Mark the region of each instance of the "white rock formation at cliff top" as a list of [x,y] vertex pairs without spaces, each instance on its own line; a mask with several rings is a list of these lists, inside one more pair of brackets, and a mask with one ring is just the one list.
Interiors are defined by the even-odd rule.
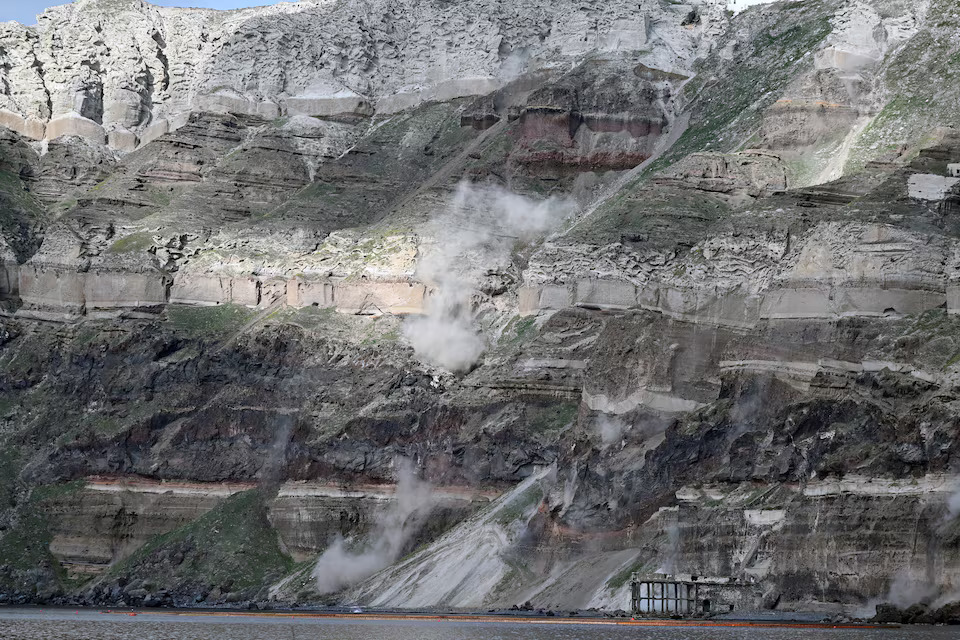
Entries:
[[[288,3],[229,11],[156,7],[140,0],[80,0],[46,10],[34,28],[12,22],[0,23],[0,124],[36,139],[76,133],[125,151],[174,127],[176,115],[192,110],[222,110],[272,119],[282,115],[393,112],[427,101],[488,93],[528,68],[565,67],[586,55],[619,52],[636,56],[650,66],[688,73],[693,60],[707,52],[726,25],[725,0],[703,0],[683,5],[665,5],[655,0],[544,0],[452,2],[448,0],[358,0]],[[695,8],[699,20],[686,19]]]
[[727,5],[727,9],[736,13],[744,10],[750,7],[762,4],[768,4],[778,0],[728,0]]

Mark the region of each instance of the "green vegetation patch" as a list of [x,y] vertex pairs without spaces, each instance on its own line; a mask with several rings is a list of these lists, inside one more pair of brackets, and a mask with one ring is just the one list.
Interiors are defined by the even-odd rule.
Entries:
[[0,232],[17,256],[18,260],[26,260],[39,246],[40,239],[36,231],[46,222],[47,215],[45,209],[24,187],[23,183],[18,175],[9,171],[0,170]]
[[[601,205],[590,225],[599,224],[607,236],[614,236],[617,231],[637,226],[638,235],[645,235],[644,227],[663,226],[663,218],[646,215],[651,209],[650,203],[630,197],[652,176],[692,153],[700,151],[732,152],[741,149],[755,135],[760,125],[763,111],[775,102],[798,73],[812,65],[812,57],[807,55],[833,31],[830,21],[836,4],[821,0],[812,0],[780,12],[763,24],[752,25],[746,15],[734,23],[753,30],[752,48],[743,48],[732,61],[723,61],[712,55],[698,66],[696,76],[684,85],[681,96],[691,105],[692,118],[688,128],[668,152],[648,166],[645,171],[622,189],[620,196]],[[665,218],[669,219],[670,211],[664,210]]]
[[640,183],[635,183],[633,188],[627,187],[616,196],[603,204],[588,224],[579,225],[566,234],[572,239],[596,243],[620,241],[625,237],[642,242],[647,246],[674,246],[680,238],[692,244],[698,239],[704,229],[717,220],[727,217],[730,211],[729,205],[719,198],[706,193],[668,187],[653,189],[642,189]]
[[692,96],[695,104],[694,117],[688,129],[669,152],[651,166],[647,173],[653,173],[696,151],[704,150],[731,151],[744,141],[744,134],[753,131],[759,124],[763,109],[771,105],[801,69],[812,64],[811,52],[831,33],[832,2],[810,1],[798,6],[793,10],[778,13],[776,20],[761,27],[753,38],[753,48],[718,70],[709,69],[712,60],[705,61],[698,70],[698,75],[684,87],[684,95]]
[[303,199],[312,200],[324,200],[329,197],[336,195],[339,191],[335,184],[318,180],[304,187],[298,195]]
[[960,127],[960,111],[956,107],[960,94],[960,48],[955,37],[960,21],[960,5],[954,0],[933,0],[928,13],[928,18],[917,33],[889,56],[886,62],[885,84],[891,91],[891,99],[860,137],[852,149],[845,172],[862,170],[869,160],[897,151],[902,144],[908,148],[902,155],[908,159],[933,140],[929,134],[939,127]]
[[531,316],[524,317],[516,316],[509,322],[502,335],[502,340],[508,344],[520,344],[535,336],[537,332],[536,323],[536,316]]
[[118,417],[95,414],[84,416],[84,424],[89,426],[97,435],[109,437],[113,436],[121,432],[124,428],[124,423]]
[[161,208],[169,206],[173,200],[171,193],[168,191],[157,188],[150,188],[147,192],[147,200]]
[[528,511],[539,503],[543,498],[543,492],[539,484],[535,483],[528,488],[500,509],[496,514],[495,521],[502,525],[508,525],[516,521],[525,516]]
[[881,356],[892,361],[903,361],[916,363],[930,370],[945,370],[960,364],[960,317],[950,314],[944,309],[939,308],[930,310],[918,315],[905,317],[887,328],[885,335],[878,336],[877,341],[882,345]]
[[387,330],[381,328],[374,325],[363,338],[359,344],[369,346],[375,345],[392,344],[399,342],[401,336],[400,325],[395,325]]
[[167,316],[169,324],[179,332],[191,337],[216,337],[237,331],[254,316],[255,312],[241,305],[229,304],[223,304],[215,306],[203,307],[172,305],[167,306]]
[[0,565],[7,565],[15,570],[26,571],[42,566],[51,567],[59,567],[59,563],[54,559],[49,550],[49,545],[52,537],[45,514],[38,509],[24,508],[12,527],[6,531],[0,539]]
[[558,403],[542,406],[529,406],[526,410],[526,416],[530,429],[537,432],[552,431],[562,429],[570,425],[577,415],[578,404],[569,402],[558,402]]
[[[53,581],[62,585],[68,584],[66,573],[48,549],[53,538],[49,509],[50,503],[76,493],[85,485],[83,481],[35,487],[30,493],[29,499],[18,505],[16,499],[17,476],[20,467],[16,455],[8,450],[0,453],[0,482],[4,483],[0,491],[0,508],[14,508],[12,526],[0,535],[0,564],[11,568],[14,575],[39,570],[43,573],[52,574]],[[29,576],[26,584],[12,585],[21,588],[31,588]]]
[[335,307],[320,307],[308,306],[297,309],[285,310],[283,315],[278,318],[282,321],[297,325],[308,330],[314,330],[322,328],[334,321],[337,320]]
[[153,241],[152,234],[145,232],[136,232],[116,240],[108,249],[108,253],[119,254],[139,252],[145,251],[153,246]]
[[16,493],[18,478],[21,466],[18,453],[7,445],[3,445],[3,447],[0,451],[0,510],[4,510],[15,506],[16,502]]
[[128,558],[114,566],[109,573],[115,576],[125,575],[144,579],[155,589],[165,588],[170,589],[186,585],[220,587],[223,592],[241,592],[259,588],[273,579],[290,572],[294,567],[294,561],[282,551],[277,533],[269,523],[263,497],[259,490],[250,490],[235,494],[197,520],[171,532],[155,537]]
[[73,495],[83,489],[86,484],[84,480],[80,479],[59,484],[41,485],[33,488],[31,492],[31,501],[37,505],[43,505],[49,502],[59,500]]
[[643,573],[647,572],[649,564],[648,561],[639,558],[628,564],[619,571],[608,579],[606,584],[607,588],[614,591],[619,589],[629,582],[633,574],[638,572]]

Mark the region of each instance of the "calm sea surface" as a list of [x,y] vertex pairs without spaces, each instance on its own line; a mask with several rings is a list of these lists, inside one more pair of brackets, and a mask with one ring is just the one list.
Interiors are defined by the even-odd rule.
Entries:
[[417,620],[385,621],[343,619],[282,618],[263,616],[230,617],[144,613],[133,616],[101,613],[95,610],[0,609],[0,637],[4,640],[365,640],[617,640],[629,639],[650,640],[833,640],[840,638],[854,638],[862,640],[957,640],[960,636],[960,627],[905,628],[894,630],[815,630],[793,629],[679,628],[608,627],[584,625],[560,625],[488,622]]

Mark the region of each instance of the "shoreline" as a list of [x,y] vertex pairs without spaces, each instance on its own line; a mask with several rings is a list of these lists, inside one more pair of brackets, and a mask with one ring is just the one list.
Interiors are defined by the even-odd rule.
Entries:
[[385,621],[421,621],[553,625],[627,626],[638,627],[678,627],[821,629],[873,630],[902,628],[900,624],[889,624],[846,622],[813,622],[790,620],[721,620],[701,619],[629,618],[528,615],[514,615],[502,613],[438,613],[370,612],[276,611],[168,609],[153,608],[143,609],[107,609],[87,607],[49,607],[0,605],[0,614],[5,610],[29,610],[43,612],[49,611],[97,613],[107,616],[135,617],[140,615],[178,617],[209,617],[335,620],[350,620],[370,622]]

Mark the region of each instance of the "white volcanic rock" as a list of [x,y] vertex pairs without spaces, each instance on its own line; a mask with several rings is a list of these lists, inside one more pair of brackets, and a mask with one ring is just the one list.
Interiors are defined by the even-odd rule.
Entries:
[[929,0],[920,0],[901,7],[901,14],[883,6],[883,13],[876,7],[864,1],[851,2],[841,9],[832,21],[833,29],[826,42],[827,46],[816,54],[815,65],[817,69],[835,69],[853,80],[861,70],[876,66],[888,51],[911,37],[917,31],[919,23],[929,7]]
[[895,286],[899,283],[910,283],[943,289],[945,279],[944,270],[950,240],[914,233],[886,225],[876,224],[831,222],[819,226],[797,242],[790,259],[775,279],[780,283],[822,282],[835,285],[845,283],[865,283]]
[[[491,0],[455,4],[441,0],[359,0],[288,3],[230,11],[157,7],[138,0],[80,0],[46,10],[35,27],[0,22],[0,123],[32,138],[77,134],[107,139],[122,151],[131,148],[134,134],[145,142],[170,129],[175,116],[191,110],[220,110],[272,119],[280,115],[331,115],[397,111],[427,101],[490,93],[526,69],[566,65],[595,51],[633,52],[652,67],[688,73],[695,58],[707,52],[726,25],[725,0],[703,0],[683,5],[664,5],[656,0],[525,0],[518,2]],[[693,6],[701,17],[695,25],[681,25]],[[42,125],[52,119],[54,124],[45,132]]]
[[677,184],[709,192],[735,197],[762,197],[787,188],[787,177],[785,168],[779,157],[774,154],[755,151],[736,154],[702,153],[691,154],[657,177],[657,181],[664,184]]
[[956,242],[880,224],[825,222],[798,237],[789,238],[785,231],[719,233],[693,246],[688,253],[679,256],[674,249],[638,251],[618,243],[601,246],[555,242],[547,243],[533,258],[524,274],[525,287],[520,292],[521,312],[581,306],[597,308],[646,308],[694,321],[742,327],[754,326],[761,318],[826,318],[918,313],[946,305],[953,313],[957,306],[956,269]]
[[727,5],[727,9],[736,13],[738,13],[750,7],[763,4],[768,4],[777,0],[728,0]]
[[525,284],[533,285],[572,283],[584,279],[616,280],[628,282],[640,288],[657,282],[679,287],[702,286],[724,293],[741,287],[754,294],[766,288],[771,281],[772,271],[784,257],[787,247],[786,233],[745,233],[737,232],[714,236],[692,247],[688,254],[679,257],[674,249],[638,251],[618,243],[601,246],[582,244],[548,243],[533,258],[524,274]]

